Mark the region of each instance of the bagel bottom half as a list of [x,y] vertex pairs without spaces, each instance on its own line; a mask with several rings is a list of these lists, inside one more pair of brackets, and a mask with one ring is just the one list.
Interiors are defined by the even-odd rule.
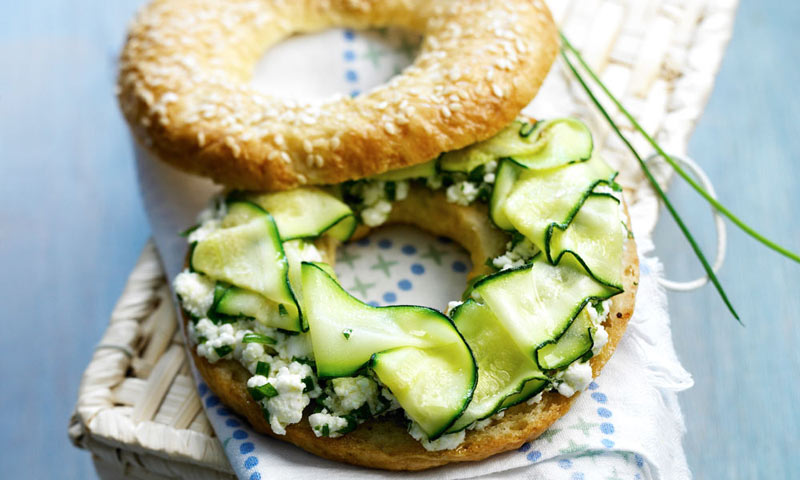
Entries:
[[[519,448],[524,442],[536,438],[567,412],[577,395],[567,398],[554,391],[545,392],[541,402],[530,405],[523,403],[507,409],[502,419],[496,420],[482,430],[468,431],[463,443],[453,450],[428,451],[407,433],[406,422],[401,415],[390,415],[367,421],[351,432],[339,438],[316,437],[306,419],[287,427],[285,435],[276,435],[271,429],[260,408],[247,391],[246,384],[250,374],[241,364],[232,360],[222,360],[212,364],[192,350],[193,359],[204,380],[221,401],[247,420],[257,431],[291,443],[311,453],[328,459],[361,466],[393,470],[421,470],[453,462],[478,461],[502,452]],[[476,204],[466,207],[447,202],[442,193],[420,188],[411,190],[406,200],[395,203],[388,223],[411,224],[436,235],[447,236],[467,249],[475,266],[470,275],[483,273],[485,259],[504,253],[507,237],[491,224],[485,206]],[[612,298],[610,312],[604,325],[609,337],[607,344],[589,361],[595,377],[610,358],[622,336],[633,312],[639,273],[637,252],[634,240],[629,237],[624,245],[623,263],[623,280],[624,292]],[[329,263],[333,262],[337,245],[322,238],[317,244]],[[370,232],[362,227],[356,234],[362,237]]]

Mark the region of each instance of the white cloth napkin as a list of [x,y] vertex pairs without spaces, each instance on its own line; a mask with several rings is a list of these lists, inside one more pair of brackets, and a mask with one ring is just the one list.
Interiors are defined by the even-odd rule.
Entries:
[[[445,479],[487,477],[584,480],[597,479],[688,479],[690,475],[680,441],[685,428],[675,393],[692,385],[691,377],[681,366],[673,349],[665,294],[656,281],[663,268],[656,258],[646,256],[653,248],[646,230],[637,229],[637,225],[651,225],[653,218],[637,218],[635,207],[633,223],[641,257],[641,278],[635,314],[613,358],[568,413],[538,439],[516,450],[476,463],[448,466],[421,473],[393,473],[360,468],[323,460],[283,442],[257,434],[219,402],[198,377],[198,387],[209,418],[239,478],[254,480],[272,478],[311,478],[322,475],[330,479],[378,477],[432,477]],[[448,300],[459,299],[470,264],[467,255],[457,245],[405,227],[387,227],[361,241],[340,248],[337,270],[344,287],[361,299],[376,304],[417,303],[444,309]],[[362,34],[338,29],[293,39],[273,48],[257,69],[258,84],[272,94],[301,98],[320,98],[335,93],[356,94],[378,84],[402,69],[412,59],[415,40],[392,30]],[[209,181],[173,170],[137,148],[137,164],[141,189],[155,240],[169,278],[173,278],[182,268],[187,243],[176,234],[190,225],[216,189]]]

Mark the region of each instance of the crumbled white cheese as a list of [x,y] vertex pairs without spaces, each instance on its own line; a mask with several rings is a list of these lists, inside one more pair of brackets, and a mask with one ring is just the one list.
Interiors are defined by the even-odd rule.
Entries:
[[473,202],[477,197],[479,190],[475,183],[466,180],[457,182],[447,188],[446,193],[447,200],[448,202],[466,206]]
[[364,224],[371,227],[379,226],[385,222],[388,218],[388,216],[391,211],[391,203],[385,200],[380,200],[375,204],[362,210],[361,213],[361,218]]
[[598,325],[593,333],[593,341],[592,354],[597,355],[607,343],[609,338],[608,333],[602,325]]
[[283,435],[286,433],[285,426],[299,422],[302,418],[303,411],[310,402],[310,396],[302,391],[306,388],[303,378],[314,375],[312,369],[307,365],[292,361],[288,366],[284,366],[277,370],[274,377],[270,374],[269,381],[279,394],[275,396],[261,400],[270,412],[269,419],[271,428],[275,434]]
[[538,252],[538,248],[526,238],[512,246],[511,242],[508,243],[507,250],[504,254],[492,259],[492,265],[501,270],[505,270],[519,267],[526,264]]
[[[321,412],[312,414],[307,418],[314,434],[318,437],[323,436],[327,436],[331,438],[335,438],[341,436],[339,432],[345,429],[349,424],[348,420],[340,416],[332,415],[325,409]],[[327,425],[327,433],[325,430]]]
[[192,315],[199,318],[205,317],[213,302],[215,283],[214,281],[202,275],[186,270],[177,275],[173,283],[173,287],[176,293],[180,297],[182,307]]
[[255,388],[260,387],[266,385],[267,381],[266,377],[262,375],[254,375],[248,379],[247,384],[247,388]]
[[592,382],[592,370],[589,362],[575,362],[569,366],[566,370],[559,372],[556,376],[556,389],[562,396],[571,397],[577,392],[584,390]]
[[435,440],[431,441],[425,433],[417,423],[413,421],[411,421],[408,432],[412,437],[421,442],[422,446],[428,451],[432,451],[451,450],[457,448],[463,441],[465,437],[465,431],[463,430],[455,433],[443,435]]
[[543,397],[543,392],[541,392],[527,400],[527,405],[533,405],[542,401]]
[[331,381],[332,391],[326,403],[335,414],[344,414],[362,407],[366,403],[369,407],[371,412],[374,413],[378,410],[378,387],[376,382],[369,378],[364,376],[359,376],[355,377],[346,377],[336,378]]
[[600,303],[598,308],[596,308],[590,304],[585,307],[585,309],[590,318],[593,328],[592,335],[593,343],[592,352],[595,356],[605,346],[608,340],[608,334],[602,324],[607,318],[610,311],[611,300],[607,300]]
[[217,349],[227,346],[234,346],[236,343],[236,338],[233,326],[230,324],[225,324],[218,326],[213,323],[207,318],[203,318],[190,328],[190,335],[193,341],[198,343],[197,350],[198,355],[206,358],[209,362],[214,363],[220,359]]
[[409,189],[409,185],[407,181],[397,181],[395,189],[395,200],[403,200],[407,198]]
[[464,303],[465,302],[459,301],[449,301],[447,307],[445,311],[445,314],[449,315],[453,310]]
[[309,334],[287,335],[278,333],[277,336],[279,339],[274,346],[280,357],[287,359],[307,359],[312,360],[314,359],[310,336]]

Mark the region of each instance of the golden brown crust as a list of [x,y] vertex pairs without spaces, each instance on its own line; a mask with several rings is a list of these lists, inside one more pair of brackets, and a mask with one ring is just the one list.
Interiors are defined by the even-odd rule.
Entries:
[[[136,138],[159,158],[187,171],[207,176],[227,186],[259,190],[284,190],[303,184],[333,184],[427,161],[442,152],[457,149],[492,136],[510,122],[533,99],[557,53],[556,29],[543,0],[357,0],[257,0],[155,0],[142,11],[132,26],[120,59],[119,104]],[[340,98],[313,105],[269,97],[250,85],[254,63],[266,48],[293,33],[315,31],[334,26],[364,28],[396,25],[425,35],[420,52],[413,64],[387,84],[355,98]]]
[[[333,460],[368,467],[395,470],[421,470],[452,462],[477,461],[502,452],[518,448],[526,441],[536,438],[567,412],[577,395],[567,398],[555,392],[545,393],[541,402],[533,405],[522,404],[509,408],[502,419],[493,423],[481,431],[467,431],[465,441],[454,450],[428,452],[408,434],[403,421],[391,418],[366,422],[349,434],[334,439],[315,436],[306,420],[288,427],[286,435],[277,435],[272,432],[259,407],[245,389],[250,373],[237,362],[228,360],[211,364],[205,359],[197,356],[193,349],[194,361],[207,384],[223,402],[248,420],[255,430],[288,442],[316,455]],[[394,221],[416,224],[437,234],[447,234],[466,245],[484,238],[488,244],[473,247],[489,253],[499,241],[498,232],[479,209],[446,203],[434,193],[426,193],[420,189],[403,205],[395,206],[400,213],[393,217]],[[636,245],[631,237],[625,243],[623,277],[624,293],[613,297],[609,316],[604,326],[609,336],[608,342],[600,353],[589,360],[595,377],[613,354],[633,313],[639,273]],[[421,216],[407,216],[403,211],[412,211],[422,205],[430,206],[424,221],[420,222]],[[483,221],[477,231],[473,230],[472,217],[479,214]],[[450,230],[436,227],[446,223]]]

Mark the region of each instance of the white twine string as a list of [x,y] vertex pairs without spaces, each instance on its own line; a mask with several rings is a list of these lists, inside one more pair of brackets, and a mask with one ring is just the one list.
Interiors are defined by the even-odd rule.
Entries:
[[[727,241],[726,226],[722,217],[712,205],[711,208],[716,229],[717,245],[717,253],[715,261],[712,267],[713,272],[717,273],[724,263],[726,252]],[[713,185],[703,169],[689,157],[671,156],[671,158],[684,167],[692,172],[712,198],[717,198]],[[708,283],[709,279],[708,275],[689,281],[675,281],[660,277],[658,279],[659,283],[667,289],[675,291],[689,291],[697,289]],[[646,159],[648,163],[660,157],[657,152]]]

